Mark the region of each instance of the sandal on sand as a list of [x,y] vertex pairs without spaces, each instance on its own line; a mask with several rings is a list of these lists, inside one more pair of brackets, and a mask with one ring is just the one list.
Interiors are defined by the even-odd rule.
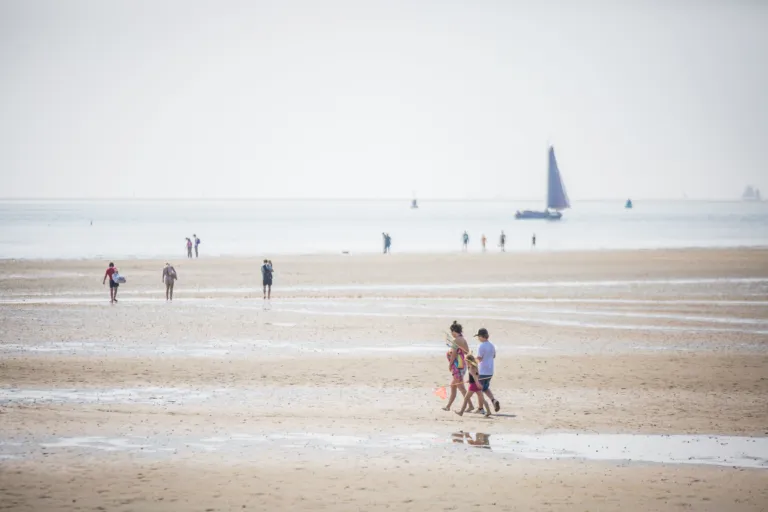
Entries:
[[494,400],[493,403],[495,412],[499,412],[500,408],[500,404],[498,400]]
[[450,411],[450,407],[446,406],[447,407],[440,408],[445,411]]
[[485,419],[486,418],[489,418],[491,415],[490,411],[486,411],[484,414]]

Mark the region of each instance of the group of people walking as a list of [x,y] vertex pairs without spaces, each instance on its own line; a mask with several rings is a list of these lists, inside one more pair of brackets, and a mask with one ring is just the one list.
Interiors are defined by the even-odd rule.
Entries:
[[194,256],[195,258],[199,257],[199,246],[201,242],[197,235],[193,233],[192,238],[187,237],[186,240],[187,258],[193,258],[192,251],[194,246]]
[[[117,292],[120,284],[125,282],[125,278],[120,275],[114,262],[110,262],[105,272],[103,280],[103,286],[109,279],[110,303],[113,304],[117,302]],[[174,266],[167,262],[162,271],[161,280],[165,286],[166,301],[169,302],[173,301],[174,284],[178,279],[178,273]],[[264,299],[271,299],[271,290],[273,279],[273,271],[272,261],[265,259],[261,269],[263,281]]]
[[[387,254],[391,253],[391,236],[387,233],[382,233],[384,247],[383,254]],[[470,237],[466,230],[462,235],[462,252],[468,252]],[[506,235],[502,229],[499,239],[499,247],[501,252],[505,252],[505,248],[507,239]],[[481,241],[482,251],[486,253],[487,247],[487,238],[485,234],[482,234]],[[535,232],[532,236],[531,241],[532,247],[536,247],[536,236]]]
[[[501,252],[505,252],[506,236],[502,229],[499,239],[499,247]],[[465,231],[462,236],[462,249],[465,253],[468,250],[469,236],[467,232]],[[482,251],[486,253],[487,247],[487,237],[482,233],[481,240]],[[536,234],[534,233],[531,240],[532,244],[532,248],[536,246]]]
[[[480,328],[475,336],[479,342],[477,352],[474,356],[463,334],[463,326],[454,321],[450,328],[451,337],[448,341],[452,349],[447,352],[448,368],[452,378],[448,402],[444,410],[450,411],[457,395],[457,390],[462,393],[463,400],[461,408],[455,413],[461,416],[465,413],[475,410],[472,401],[473,395],[477,401],[477,411],[487,417],[491,415],[490,406],[497,413],[500,409],[500,403],[493,395],[490,386],[494,371],[494,363],[496,355],[495,347],[489,338],[488,329]],[[468,372],[469,376],[467,390],[464,379]],[[490,402],[486,403],[484,396],[487,396]]]

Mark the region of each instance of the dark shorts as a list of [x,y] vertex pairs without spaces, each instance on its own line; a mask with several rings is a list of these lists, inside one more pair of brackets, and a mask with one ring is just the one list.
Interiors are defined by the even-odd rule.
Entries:
[[479,377],[482,388],[483,391],[487,391],[489,389],[491,380],[492,379],[492,375],[479,375]]
[[110,288],[117,288],[119,287],[119,283],[117,283],[111,279],[109,280],[110,286]]
[[268,279],[263,279],[263,286],[272,286],[272,279],[270,278],[266,278]]

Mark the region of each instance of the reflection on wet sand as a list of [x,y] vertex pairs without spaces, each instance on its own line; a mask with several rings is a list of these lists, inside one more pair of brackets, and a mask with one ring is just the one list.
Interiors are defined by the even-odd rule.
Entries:
[[479,448],[491,450],[490,441],[490,435],[483,433],[474,433],[474,439],[472,433],[460,431],[452,434],[452,441],[455,443],[461,444],[465,443],[472,446]]

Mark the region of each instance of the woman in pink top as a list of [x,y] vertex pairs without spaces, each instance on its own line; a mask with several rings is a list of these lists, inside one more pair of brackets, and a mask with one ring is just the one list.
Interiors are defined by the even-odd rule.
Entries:
[[[468,344],[464,338],[462,332],[462,326],[454,321],[450,328],[453,339],[451,343],[452,349],[447,353],[447,357],[449,364],[449,370],[452,376],[450,395],[447,406],[442,410],[449,411],[456,397],[457,389],[461,392],[462,396],[466,396],[466,389],[464,385],[464,378],[466,371],[466,355],[470,352]],[[470,399],[467,404],[468,406],[468,411],[472,411],[474,408]]]

